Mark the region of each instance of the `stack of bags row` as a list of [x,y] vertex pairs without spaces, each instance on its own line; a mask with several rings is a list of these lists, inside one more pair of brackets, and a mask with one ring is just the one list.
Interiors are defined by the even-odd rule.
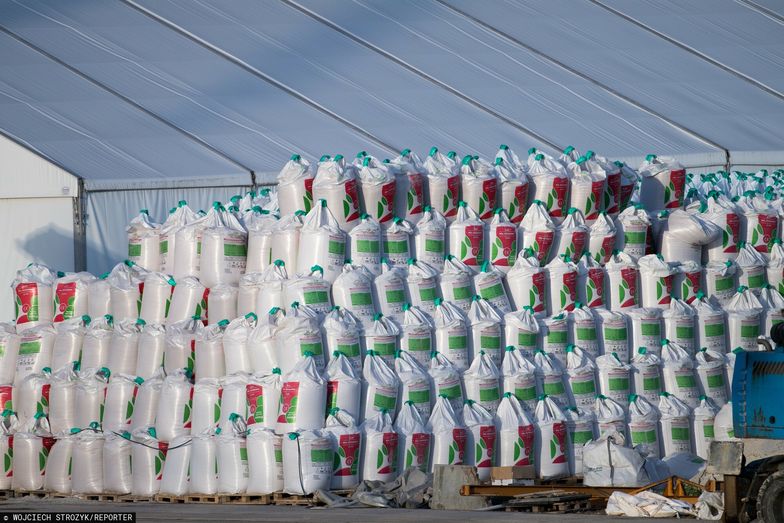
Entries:
[[[720,219],[706,216],[713,202],[727,202],[715,189],[703,206],[698,191],[688,191],[694,202],[682,210],[685,185],[693,182],[674,161],[649,156],[639,172],[569,147],[558,160],[532,150],[524,162],[503,145],[494,163],[432,151],[423,163],[410,150],[388,163],[361,154],[350,164],[340,157],[323,157],[315,169],[297,155],[284,166],[277,191],[250,193],[196,214],[182,201],[159,227],[143,212],[129,225],[129,259],[98,279],[86,273],[60,275],[35,264],[21,271],[13,285],[17,309],[16,325],[3,328],[9,376],[6,442],[30,441],[39,454],[14,454],[13,488],[84,492],[183,493],[310,492],[315,488],[346,488],[360,479],[391,479],[410,465],[430,470],[434,464],[475,463],[486,477],[490,466],[535,463],[540,478],[579,473],[581,444],[607,429],[622,429],[628,445],[643,443],[669,454],[666,434],[675,433],[666,406],[688,420],[684,450],[704,454],[709,423],[731,378],[732,347],[755,350],[756,335],[776,319],[778,291],[759,280],[760,270],[776,288],[781,283],[781,248],[773,239],[766,254],[754,235],[739,245],[744,227],[716,252]],[[72,478],[45,466],[48,449],[93,466]],[[635,430],[639,410],[661,430],[654,439]],[[692,431],[698,418],[704,427],[699,440]],[[647,203],[650,213],[639,203],[642,196],[660,195]],[[519,435],[504,446],[503,432]]]

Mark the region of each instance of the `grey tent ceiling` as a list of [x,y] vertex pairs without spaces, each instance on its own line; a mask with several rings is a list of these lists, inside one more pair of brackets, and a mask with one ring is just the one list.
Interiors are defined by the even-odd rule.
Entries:
[[718,168],[726,165],[763,166],[784,164],[784,11],[777,2],[753,0],[639,0],[492,0],[480,3],[470,0],[204,0],[0,0],[0,132],[84,179],[88,190],[269,183],[292,151],[316,157],[324,153],[352,155],[361,149],[386,157],[407,146],[425,153],[431,145],[490,156],[502,142],[522,151],[533,145],[553,152],[569,144],[635,163],[648,152],[673,155],[692,168]]

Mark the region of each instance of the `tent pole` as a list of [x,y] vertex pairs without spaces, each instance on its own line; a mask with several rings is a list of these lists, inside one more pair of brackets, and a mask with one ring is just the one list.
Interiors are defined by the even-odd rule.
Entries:
[[86,216],[84,211],[86,202],[86,193],[84,185],[84,180],[78,177],[78,194],[73,200],[73,218],[74,240],[74,270],[77,272],[87,270],[86,261],[86,225],[85,220]]

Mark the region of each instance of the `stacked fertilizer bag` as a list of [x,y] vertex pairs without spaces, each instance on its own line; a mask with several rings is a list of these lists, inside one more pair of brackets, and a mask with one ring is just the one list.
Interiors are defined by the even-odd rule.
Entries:
[[181,200],[159,224],[144,209],[128,224],[128,258],[105,274],[59,273],[35,263],[19,271],[12,285],[16,321],[0,324],[0,392],[4,488],[80,494],[107,493],[142,495],[299,494],[356,487],[362,480],[391,481],[411,467],[430,473],[438,465],[475,465],[481,480],[490,478],[492,467],[533,465],[540,479],[583,475],[604,447],[589,443],[607,439],[677,473],[681,454],[707,459],[711,439],[729,437],[730,382],[736,353],[757,348],[757,337],[783,318],[784,264],[778,194],[784,172],[689,174],[673,159],[649,155],[638,170],[588,151],[582,155],[569,146],[557,158],[533,149],[521,157],[502,144],[493,160],[431,149],[423,159],[407,148],[396,158],[381,160],[360,152],[352,161],[339,154],[311,162],[296,154],[282,167],[276,188],[245,193],[197,212]]

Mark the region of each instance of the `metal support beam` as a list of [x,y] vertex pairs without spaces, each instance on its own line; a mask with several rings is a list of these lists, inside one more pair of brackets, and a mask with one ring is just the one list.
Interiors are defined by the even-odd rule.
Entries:
[[86,215],[85,210],[87,194],[85,190],[83,178],[78,178],[78,191],[76,196],[73,200],[73,215],[74,249],[74,271],[87,271],[86,221]]

